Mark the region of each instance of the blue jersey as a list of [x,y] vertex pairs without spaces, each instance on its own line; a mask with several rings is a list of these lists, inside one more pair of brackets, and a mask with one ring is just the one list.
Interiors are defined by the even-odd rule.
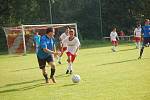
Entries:
[[150,37],[150,25],[146,25],[148,26],[143,26],[142,28],[142,32],[144,36],[142,37]]
[[34,35],[34,41],[37,47],[38,46],[40,45],[40,35]]
[[49,55],[52,55],[50,54],[45,52],[43,49],[46,48],[50,50],[54,51],[55,46],[55,42],[54,38],[50,38],[46,35],[43,35],[41,38],[40,43],[40,47],[39,45],[37,56],[42,59],[46,59]]

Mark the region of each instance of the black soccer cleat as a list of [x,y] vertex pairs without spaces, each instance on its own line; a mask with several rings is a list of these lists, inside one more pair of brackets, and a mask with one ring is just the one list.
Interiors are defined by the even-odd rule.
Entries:
[[61,61],[58,61],[59,64],[61,64]]
[[67,75],[69,72],[69,70],[67,70],[66,73]]
[[72,74],[72,70],[70,70],[70,74]]
[[141,59],[141,55],[140,57],[137,58],[140,59]]
[[49,80],[48,79],[44,80],[47,82],[45,83],[49,83]]
[[54,84],[55,82],[56,84],[56,80],[54,76],[50,77],[50,78]]

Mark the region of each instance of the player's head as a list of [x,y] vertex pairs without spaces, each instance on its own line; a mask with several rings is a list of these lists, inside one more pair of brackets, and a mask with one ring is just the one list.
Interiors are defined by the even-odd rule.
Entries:
[[149,25],[150,21],[149,19],[145,19],[145,25]]
[[114,33],[116,31],[116,27],[113,27],[112,30]]
[[70,28],[71,30],[70,26],[66,26],[65,32],[68,36],[69,33]]
[[75,36],[75,32],[74,29],[70,29],[69,31],[69,35],[70,37],[74,37]]
[[40,33],[36,32],[35,31],[35,35],[38,35]]
[[141,28],[141,25],[139,24],[138,23],[137,28]]
[[46,34],[50,36],[53,36],[54,34],[54,29],[53,28],[49,28],[46,30]]

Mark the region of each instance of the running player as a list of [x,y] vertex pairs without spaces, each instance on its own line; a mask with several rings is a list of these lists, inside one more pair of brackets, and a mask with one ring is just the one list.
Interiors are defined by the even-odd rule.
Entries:
[[67,75],[68,73],[72,74],[73,68],[73,66],[72,65],[77,55],[77,53],[79,49],[80,43],[79,39],[75,36],[75,32],[74,29],[70,29],[69,32],[69,36],[65,38],[62,42],[62,43],[66,43],[67,47],[67,53],[66,51],[67,55],[68,59],[67,58],[68,65],[66,73]]

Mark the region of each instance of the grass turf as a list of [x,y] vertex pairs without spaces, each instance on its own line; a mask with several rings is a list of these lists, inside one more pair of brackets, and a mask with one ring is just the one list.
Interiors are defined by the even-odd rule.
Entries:
[[[150,52],[150,48],[146,47],[143,56],[142,60],[137,60],[138,56],[139,56],[139,52],[132,43],[127,43],[118,46],[118,52],[112,52],[110,44],[101,45],[101,44],[93,46],[88,46],[89,48],[85,47],[79,51],[79,54],[73,66],[74,68],[74,74],[79,74],[81,78],[80,84],[73,84],[71,80],[71,75],[65,75],[66,68],[67,64],[65,54],[63,57],[63,64],[57,64],[57,68],[56,75],[57,83],[54,85],[49,85],[45,84],[41,72],[38,67],[37,59],[35,54],[29,54],[25,56],[1,55],[0,56],[0,100],[150,100]],[[47,67],[49,75],[50,69],[51,68]]]

